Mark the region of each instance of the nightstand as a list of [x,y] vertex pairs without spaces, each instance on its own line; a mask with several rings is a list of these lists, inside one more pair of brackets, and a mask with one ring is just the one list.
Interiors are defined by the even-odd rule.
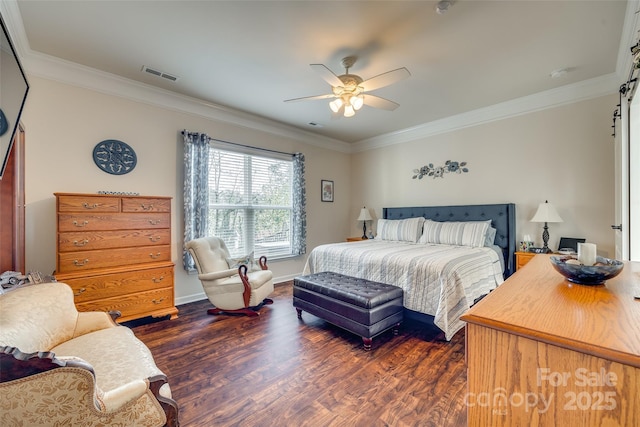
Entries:
[[537,253],[527,252],[523,252],[517,251],[516,253],[515,251],[516,261],[516,271],[528,263],[536,254]]
[[368,239],[360,237],[347,237],[346,240],[348,242],[354,242],[364,240],[368,240]]

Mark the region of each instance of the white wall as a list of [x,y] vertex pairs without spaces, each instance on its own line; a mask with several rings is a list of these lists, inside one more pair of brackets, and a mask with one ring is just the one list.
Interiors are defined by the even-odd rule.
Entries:
[[[180,129],[205,132],[217,138],[289,152],[302,151],[306,156],[308,251],[319,244],[344,240],[348,236],[359,236],[363,227],[356,219],[362,206],[367,206],[375,217],[379,217],[384,206],[435,205],[514,202],[517,206],[517,235],[530,234],[541,244],[541,224],[529,223],[539,203],[547,199],[555,205],[565,222],[550,225],[550,247],[555,248],[560,236],[584,238],[599,245],[600,254],[613,256],[613,234],[610,227],[614,220],[614,147],[610,131],[612,110],[618,99],[613,95],[481,125],[402,144],[351,154],[302,143],[298,140],[138,102],[40,78],[30,77],[31,90],[23,118],[26,130],[27,270],[51,272],[55,269],[55,247],[56,233],[54,192],[95,192],[101,190],[137,192],[144,195],[173,196],[173,260],[176,264],[176,295],[178,304],[204,298],[197,277],[187,275],[181,267],[182,231],[182,154]],[[137,168],[127,175],[115,176],[104,173],[94,165],[91,154],[94,146],[103,139],[120,139],[134,148],[138,156]],[[449,159],[468,162],[469,174],[449,174],[441,179],[412,180],[413,170],[430,162],[439,165]],[[290,279],[302,272],[305,256],[290,260],[269,263],[279,281]],[[336,201],[327,204],[320,201],[320,179],[334,180]]]
[[[303,152],[306,158],[308,250],[319,244],[344,240],[348,232],[351,179],[349,154],[305,144],[293,139],[158,107],[30,76],[31,89],[22,120],[26,128],[26,270],[50,273],[55,270],[56,226],[54,192],[94,193],[100,190],[131,192],[147,195],[172,196],[173,261],[176,265],[176,298],[178,304],[204,298],[201,286],[196,276],[188,276],[181,266],[183,229],[182,204],[182,129],[204,132],[215,138],[288,152]],[[128,143],[136,152],[138,159],[137,167],[127,175],[115,176],[101,171],[93,162],[92,151],[96,143],[106,139],[117,139]],[[307,259],[303,257],[268,263],[277,280],[286,280],[300,274]],[[326,204],[320,201],[320,179],[332,179],[335,185],[335,202]]]
[[[516,204],[518,241],[524,233],[535,237],[538,245],[542,245],[542,224],[530,223],[539,203],[547,200],[555,205],[564,223],[549,224],[550,238],[549,247],[556,250],[560,237],[582,237],[597,244],[601,255],[614,256],[614,234],[610,227],[614,222],[614,143],[611,134],[612,112],[617,102],[616,96],[612,95],[459,130],[411,142],[353,154],[351,166],[353,171],[351,217],[356,219],[358,210],[365,204],[379,219],[383,207],[402,206],[478,204],[511,202]],[[468,161],[469,174],[448,174],[441,178],[412,179],[413,170],[426,164],[443,165],[446,160]],[[358,226],[352,220],[351,233],[357,235]]]

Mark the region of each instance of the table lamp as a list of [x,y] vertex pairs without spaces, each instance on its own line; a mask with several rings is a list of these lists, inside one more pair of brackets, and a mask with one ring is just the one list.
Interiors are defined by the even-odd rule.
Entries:
[[543,222],[544,224],[542,237],[543,239],[543,249],[542,247],[544,253],[550,253],[551,251],[548,247],[549,234],[548,229],[548,222],[556,223],[563,222],[562,218],[558,214],[554,206],[547,202],[546,200],[545,203],[541,203],[538,208],[534,216],[530,221],[533,222]]
[[367,208],[363,207],[360,212],[360,214],[358,218],[357,217],[357,221],[363,221],[363,234],[362,238],[367,240],[366,231],[366,222],[373,219],[370,214]]

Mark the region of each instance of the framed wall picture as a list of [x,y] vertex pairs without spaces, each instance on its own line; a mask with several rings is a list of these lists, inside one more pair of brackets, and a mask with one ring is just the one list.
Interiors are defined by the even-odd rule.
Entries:
[[321,180],[321,201],[326,202],[333,202],[334,200],[334,182],[329,180]]

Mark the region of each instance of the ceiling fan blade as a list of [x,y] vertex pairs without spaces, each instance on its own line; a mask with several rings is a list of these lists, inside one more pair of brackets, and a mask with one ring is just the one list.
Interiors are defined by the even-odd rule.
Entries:
[[392,101],[374,95],[366,94],[364,96],[364,104],[372,107],[386,110],[391,111],[395,110],[400,105]]
[[311,64],[310,66],[328,83],[333,87],[343,86],[343,82],[328,68],[322,64]]
[[284,102],[294,102],[312,100],[326,99],[330,98],[334,98],[336,96],[333,94],[325,94],[323,95],[310,96],[306,97],[296,98],[284,100]]
[[362,82],[359,86],[363,87],[365,92],[367,92],[381,88],[390,85],[408,77],[412,74],[404,67],[398,69],[387,72],[373,77]]

